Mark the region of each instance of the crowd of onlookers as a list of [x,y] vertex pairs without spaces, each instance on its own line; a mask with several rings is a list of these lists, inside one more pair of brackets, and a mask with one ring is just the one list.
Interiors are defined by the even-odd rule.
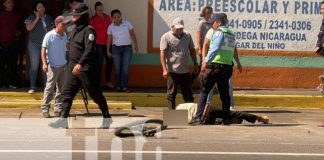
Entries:
[[[36,1],[32,7],[33,12],[25,19],[20,13],[14,10],[14,0],[2,0],[3,9],[0,14],[0,88],[10,88],[15,89],[22,85],[21,81],[23,78],[17,78],[22,75],[18,69],[18,60],[18,51],[26,43],[19,41],[22,31],[27,31],[26,49],[28,53],[26,57],[28,62],[26,68],[29,79],[29,88],[28,93],[34,93],[39,86],[39,82],[47,83],[46,73],[39,70],[42,68],[41,57],[42,44],[46,33],[50,32],[55,26],[54,18],[47,14],[46,9],[46,3],[43,1]],[[94,6],[95,14],[91,15],[89,23],[96,31],[96,50],[100,57],[100,65],[105,64],[106,68],[104,68],[105,74],[99,74],[104,76],[105,82],[104,86],[110,89],[114,89],[119,92],[129,92],[128,84],[129,66],[132,58],[133,50],[138,51],[138,46],[134,30],[132,24],[128,21],[122,18],[122,13],[117,9],[112,11],[110,15],[104,12],[105,9],[103,3],[97,1]],[[70,14],[73,9],[84,1],[82,0],[69,0],[67,7],[62,12],[62,16],[70,20],[65,29],[68,38],[74,26]],[[114,67],[116,75],[116,87],[111,82],[111,74]],[[66,49],[67,59],[70,52]],[[122,48],[115,46],[123,46]],[[114,52],[111,50],[115,48]],[[37,78],[42,77],[42,79]]]
[[[133,51],[138,51],[138,46],[134,28],[130,22],[122,18],[122,14],[117,8],[111,11],[110,16],[104,12],[104,5],[99,1],[94,4],[95,15],[88,15],[89,9],[79,0],[69,0],[69,8],[62,11],[62,16],[53,18],[46,13],[46,4],[42,1],[36,1],[33,6],[33,12],[24,20],[25,28],[28,33],[27,47],[29,60],[29,75],[30,87],[28,93],[35,93],[39,68],[41,68],[44,85],[44,102],[42,106],[43,113],[48,113],[50,103],[56,87],[55,107],[54,111],[60,112],[60,106],[62,102],[60,95],[63,89],[74,92],[74,87],[69,90],[67,84],[74,85],[72,77],[65,77],[71,72],[76,76],[83,69],[87,69],[87,64],[97,63],[101,66],[105,63],[107,86],[119,92],[129,92],[128,83],[129,69],[131,62]],[[203,75],[208,70],[217,71],[214,75],[200,78],[202,88],[198,103],[198,110],[197,117],[201,116],[203,107],[206,102],[208,93],[211,98],[216,83],[223,103],[223,110],[229,111],[230,101],[234,99],[229,95],[231,88],[232,62],[234,57],[241,72],[241,67],[235,46],[235,39],[231,31],[225,27],[228,22],[226,14],[218,14],[214,15],[211,7],[206,6],[202,11],[197,33],[198,54],[200,58],[199,65],[197,60],[196,51],[191,35],[184,30],[184,23],[181,17],[173,19],[170,30],[161,37],[160,48],[160,55],[163,72],[162,76],[167,79],[167,97],[169,109],[175,109],[175,99],[179,85],[185,102],[193,102],[192,82],[198,74]],[[21,15],[13,10],[14,0],[3,0],[4,9],[0,14],[1,70],[0,84],[5,87],[17,88],[17,80],[15,74],[5,74],[5,71],[9,73],[17,73],[16,37],[19,35]],[[87,54],[91,52],[86,50],[82,53],[76,54],[79,49],[84,49],[95,40],[95,54],[100,58],[98,62],[92,56]],[[82,29],[83,23],[92,27],[96,34],[84,34],[89,37],[76,37]],[[194,71],[191,76],[187,64],[190,56],[194,63]],[[98,68],[98,74],[94,74],[91,79],[83,81],[101,80],[101,67]],[[112,67],[115,69],[116,79],[115,86],[110,83]],[[224,36],[215,40],[214,32]],[[217,42],[225,38],[227,46]],[[66,71],[72,63],[74,64],[71,71]],[[78,59],[77,63],[72,61]],[[229,50],[224,51],[224,47]]]

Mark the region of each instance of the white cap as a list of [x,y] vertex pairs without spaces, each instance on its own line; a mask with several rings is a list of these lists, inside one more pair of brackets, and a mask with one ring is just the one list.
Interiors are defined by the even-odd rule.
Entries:
[[184,24],[183,19],[178,17],[179,18],[175,18],[172,23],[172,27],[173,25],[176,29],[183,28],[184,28]]

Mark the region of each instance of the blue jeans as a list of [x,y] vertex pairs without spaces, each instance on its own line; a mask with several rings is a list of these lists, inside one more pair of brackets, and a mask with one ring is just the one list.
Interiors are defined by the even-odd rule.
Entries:
[[[30,83],[30,87],[31,89],[35,89],[36,87],[36,82],[38,74],[38,71],[40,63],[41,50],[41,46],[35,43],[30,40],[29,39],[28,46],[28,51],[30,62],[29,75]],[[44,74],[42,74],[44,82],[45,84],[46,80],[46,76],[45,73],[41,72]]]
[[116,77],[117,83],[116,88],[119,89],[127,88],[128,86],[129,67],[130,66],[133,53],[132,47],[131,45],[127,46],[117,46],[113,45],[112,48],[112,55],[114,63]]

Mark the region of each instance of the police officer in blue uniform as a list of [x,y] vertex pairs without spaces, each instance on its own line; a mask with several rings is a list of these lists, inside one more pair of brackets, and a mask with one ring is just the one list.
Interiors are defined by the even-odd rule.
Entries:
[[81,86],[87,91],[95,103],[97,103],[102,113],[103,118],[102,128],[108,128],[111,122],[111,117],[109,113],[108,106],[105,98],[103,95],[102,90],[99,84],[98,73],[99,75],[99,57],[95,51],[95,47],[96,35],[94,29],[88,25],[89,17],[89,9],[85,4],[81,4],[77,7],[71,12],[72,20],[76,26],[69,36],[69,60],[68,69],[62,95],[63,100],[62,107],[61,105],[62,110],[60,119],[56,122],[50,124],[51,127],[56,128],[67,128],[67,118],[69,115],[73,100],[79,90]]
[[[224,13],[217,13],[212,15],[211,20],[212,24],[212,28],[207,32],[204,44],[203,51],[203,60],[201,68],[201,89],[198,102],[198,106],[195,118],[189,123],[193,124],[197,124],[201,123],[202,115],[205,109],[208,94],[215,84],[216,82],[219,92],[221,101],[222,101],[223,124],[227,125],[231,123],[230,116],[230,105],[229,84],[229,80],[232,75],[233,69],[233,60],[234,56],[238,56],[235,45],[235,37],[232,31],[227,28],[226,26],[228,22],[227,15]],[[209,44],[208,52],[206,47],[208,42]],[[239,61],[238,63],[239,67],[240,65]]]

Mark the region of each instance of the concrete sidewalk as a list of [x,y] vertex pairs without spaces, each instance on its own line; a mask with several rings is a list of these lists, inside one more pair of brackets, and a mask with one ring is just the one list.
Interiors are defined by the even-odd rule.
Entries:
[[[324,108],[324,98],[322,94],[314,89],[235,89],[234,92],[235,106],[246,107],[285,107],[308,108]],[[109,108],[116,109],[130,109],[133,107],[167,107],[166,94],[166,88],[133,88],[131,93],[127,93],[110,91],[105,91],[104,94],[108,101]],[[33,94],[28,94],[26,89],[21,89],[17,90],[4,90],[0,91],[0,107],[4,108],[8,107],[13,108],[38,108],[42,102],[43,92],[37,92]],[[83,100],[79,93],[74,103],[73,108],[84,108]],[[214,104],[220,105],[220,101],[217,94],[214,94]],[[195,103],[197,101],[199,93],[197,89],[194,91]],[[177,99],[177,103],[183,103],[181,94],[178,94]],[[91,99],[90,102],[89,108],[97,108]]]

